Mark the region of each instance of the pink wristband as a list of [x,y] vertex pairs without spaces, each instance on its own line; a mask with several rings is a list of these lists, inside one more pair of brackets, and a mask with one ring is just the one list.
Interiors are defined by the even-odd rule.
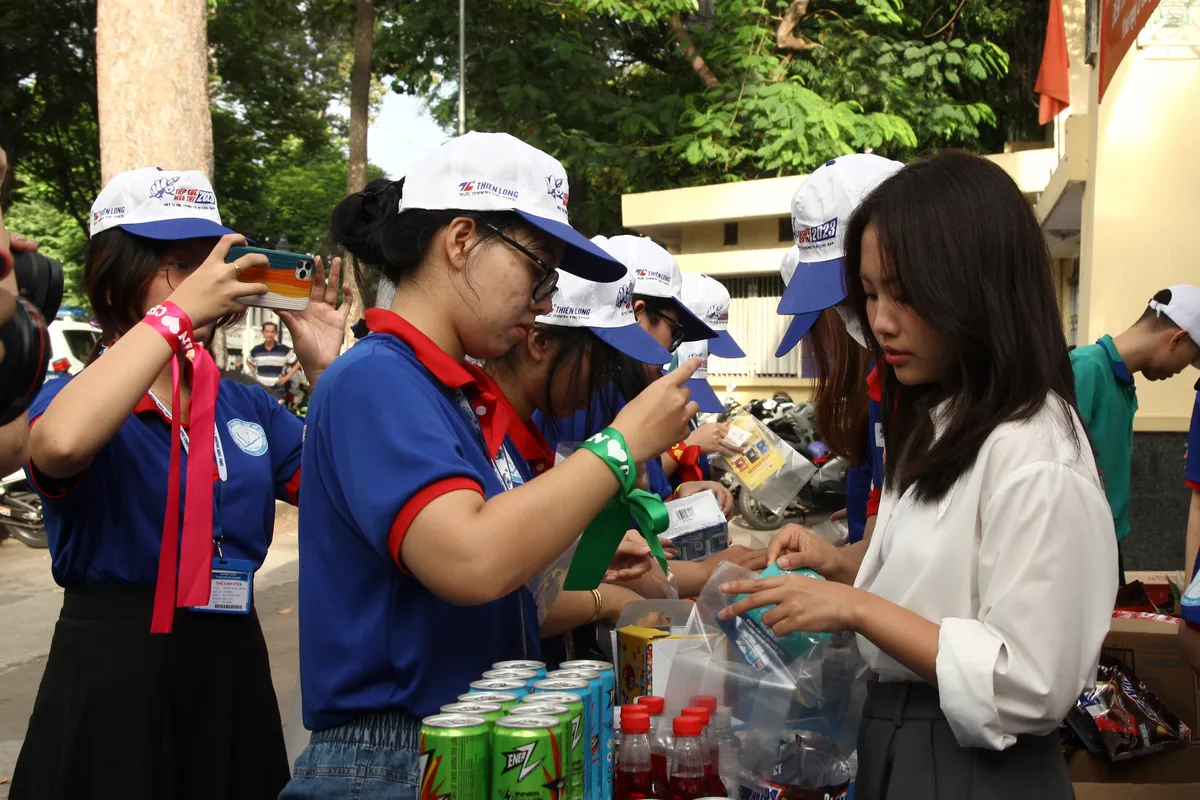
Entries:
[[143,320],[160,333],[168,342],[176,353],[183,353],[189,362],[194,360],[196,348],[192,321],[174,302],[167,301],[150,309]]

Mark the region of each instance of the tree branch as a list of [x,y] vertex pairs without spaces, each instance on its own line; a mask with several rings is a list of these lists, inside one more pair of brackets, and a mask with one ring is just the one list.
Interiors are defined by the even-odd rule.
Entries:
[[689,61],[691,66],[706,88],[711,89],[719,86],[719,80],[707,65],[705,61],[698,53],[679,14],[673,14],[668,21],[669,26],[676,40],[683,50],[684,55]]
[[796,30],[807,11],[809,0],[792,0],[776,31],[776,46],[780,49],[793,52],[799,52],[823,47],[820,43],[806,40],[795,33]]

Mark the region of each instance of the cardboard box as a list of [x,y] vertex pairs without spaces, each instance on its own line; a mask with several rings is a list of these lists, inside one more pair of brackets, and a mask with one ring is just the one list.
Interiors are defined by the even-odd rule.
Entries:
[[685,635],[681,632],[669,632],[659,629],[627,625],[616,632],[617,645],[616,649],[619,704],[634,703],[640,695],[661,695],[666,692],[672,663],[682,641],[699,637]]
[[1200,797],[1200,745],[1193,744],[1186,748],[1159,753],[1115,763],[1103,756],[1081,751],[1071,752],[1067,758],[1068,767],[1074,786],[1077,800],[1182,800]]
[[671,542],[680,552],[679,559],[687,561],[700,561],[728,548],[728,524],[714,493],[710,489],[698,493],[666,502],[671,524],[660,538]]
[[1192,731],[1193,738],[1200,738],[1200,680],[1185,660],[1178,639],[1179,619],[1159,615],[1114,612],[1109,634],[1104,642],[1103,653],[1124,662],[1171,711],[1175,713]]

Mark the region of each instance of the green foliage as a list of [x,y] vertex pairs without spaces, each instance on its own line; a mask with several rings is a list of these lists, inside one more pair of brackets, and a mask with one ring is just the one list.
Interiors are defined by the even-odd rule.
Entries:
[[[621,193],[810,171],[833,156],[868,149],[889,157],[908,158],[927,148],[951,146],[993,151],[996,89],[1010,64],[1006,52],[992,36],[1003,31],[998,11],[982,26],[977,18],[956,18],[936,37],[922,34],[943,24],[933,2],[889,0],[818,0],[810,4],[782,48],[776,41],[789,0],[557,0],[476,0],[467,11],[467,128],[509,132],[559,157],[571,176],[572,221],[590,234],[616,229]],[[427,99],[436,118],[450,130],[456,117],[457,19],[437,4],[403,3],[397,23],[381,29],[376,48],[377,69],[394,78],[395,89]]]
[[5,225],[12,230],[28,233],[38,241],[40,253],[58,261],[64,266],[64,305],[87,305],[82,286],[82,276],[87,246],[87,237],[78,224],[70,215],[62,211],[52,199],[53,191],[48,185],[39,183],[28,186],[23,193],[25,199],[10,206],[5,215]]

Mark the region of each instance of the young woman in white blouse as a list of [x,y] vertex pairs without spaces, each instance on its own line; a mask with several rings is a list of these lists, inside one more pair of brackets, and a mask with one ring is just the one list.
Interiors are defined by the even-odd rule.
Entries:
[[723,592],[751,595],[723,612],[730,615],[773,604],[762,620],[777,632],[855,630],[864,657],[874,672],[860,732],[856,794],[861,800],[923,798],[1069,798],[1074,796],[1055,730],[1094,672],[1116,593],[1116,551],[1112,521],[1087,438],[1076,413],[1071,370],[1044,240],[1027,202],[1006,172],[984,159],[961,153],[943,153],[900,170],[867,197],[847,226],[845,272],[850,295],[882,366],[886,481],[877,525],[868,543],[837,550],[794,525],[778,534],[769,551],[785,568],[811,567],[829,580],[789,576],[725,585]]

